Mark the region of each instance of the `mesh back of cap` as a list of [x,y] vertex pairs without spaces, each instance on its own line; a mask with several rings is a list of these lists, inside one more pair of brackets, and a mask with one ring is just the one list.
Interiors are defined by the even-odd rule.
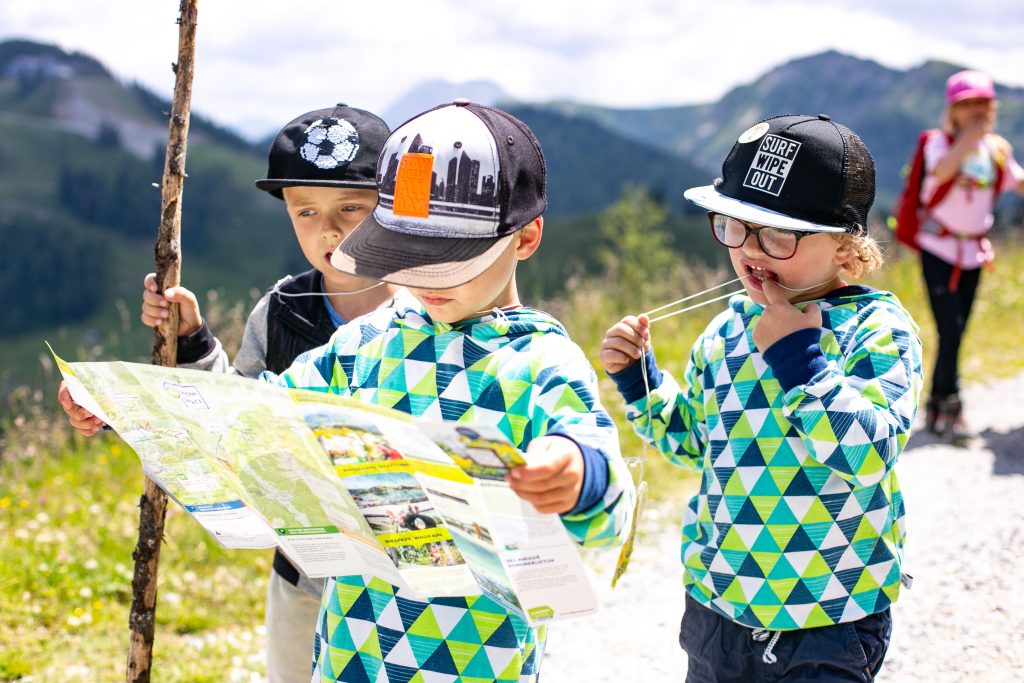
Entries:
[[[872,156],[860,138],[852,131],[844,126],[837,124],[842,134],[846,150],[844,171],[845,181],[840,202],[840,211],[848,217],[849,231],[857,234],[864,234],[867,229],[868,214],[875,197],[875,168]],[[852,225],[857,224],[859,228]]]

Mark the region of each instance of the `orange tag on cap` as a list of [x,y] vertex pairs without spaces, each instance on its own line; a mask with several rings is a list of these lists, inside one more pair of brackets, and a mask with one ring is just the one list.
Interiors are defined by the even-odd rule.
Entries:
[[395,215],[425,218],[429,217],[429,207],[433,170],[434,154],[407,153],[402,156],[397,173],[393,209]]

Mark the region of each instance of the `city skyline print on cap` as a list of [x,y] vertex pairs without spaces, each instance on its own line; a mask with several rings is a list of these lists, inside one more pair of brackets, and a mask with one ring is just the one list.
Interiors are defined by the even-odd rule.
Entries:
[[499,175],[498,153],[492,134],[477,116],[461,107],[445,107],[417,117],[392,134],[382,152],[377,171],[379,203],[374,213],[377,221],[387,228],[400,232],[435,237],[497,237],[499,212],[496,182]]

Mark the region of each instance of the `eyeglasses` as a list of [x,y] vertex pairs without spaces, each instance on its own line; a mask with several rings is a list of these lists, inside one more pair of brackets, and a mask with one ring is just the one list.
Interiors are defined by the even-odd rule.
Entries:
[[764,226],[755,228],[738,219],[709,211],[708,215],[714,237],[721,244],[729,248],[741,248],[751,234],[755,236],[761,250],[771,258],[782,260],[792,258],[796,252],[800,239],[815,233],[804,231],[796,231]]

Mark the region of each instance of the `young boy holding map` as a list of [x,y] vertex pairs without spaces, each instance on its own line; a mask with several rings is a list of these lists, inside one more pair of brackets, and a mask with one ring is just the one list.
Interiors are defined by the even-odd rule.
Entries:
[[[436,422],[464,422],[481,432],[494,428],[525,453],[525,463],[512,469],[507,479],[512,490],[542,513],[558,513],[567,532],[579,545],[602,546],[617,543],[628,527],[634,498],[633,484],[620,456],[615,426],[599,403],[595,371],[556,319],[521,304],[515,279],[516,263],[533,255],[542,237],[546,171],[539,143],[526,126],[503,111],[459,101],[414,117],[389,137],[376,168],[380,204],[337,249],[331,263],[343,272],[408,287],[421,306],[377,310],[339,328],[326,346],[304,355],[279,376],[266,373],[264,378],[279,385],[341,395]],[[329,577],[324,591],[314,650],[314,681],[481,680],[519,682],[536,681],[547,628],[533,626],[492,594],[424,599],[374,575]],[[367,485],[362,496],[368,507],[384,502],[381,489]],[[471,452],[488,467],[503,459],[497,450],[490,459],[483,452]],[[446,561],[439,548],[426,550],[425,561]],[[422,506],[416,515],[430,518]]]

